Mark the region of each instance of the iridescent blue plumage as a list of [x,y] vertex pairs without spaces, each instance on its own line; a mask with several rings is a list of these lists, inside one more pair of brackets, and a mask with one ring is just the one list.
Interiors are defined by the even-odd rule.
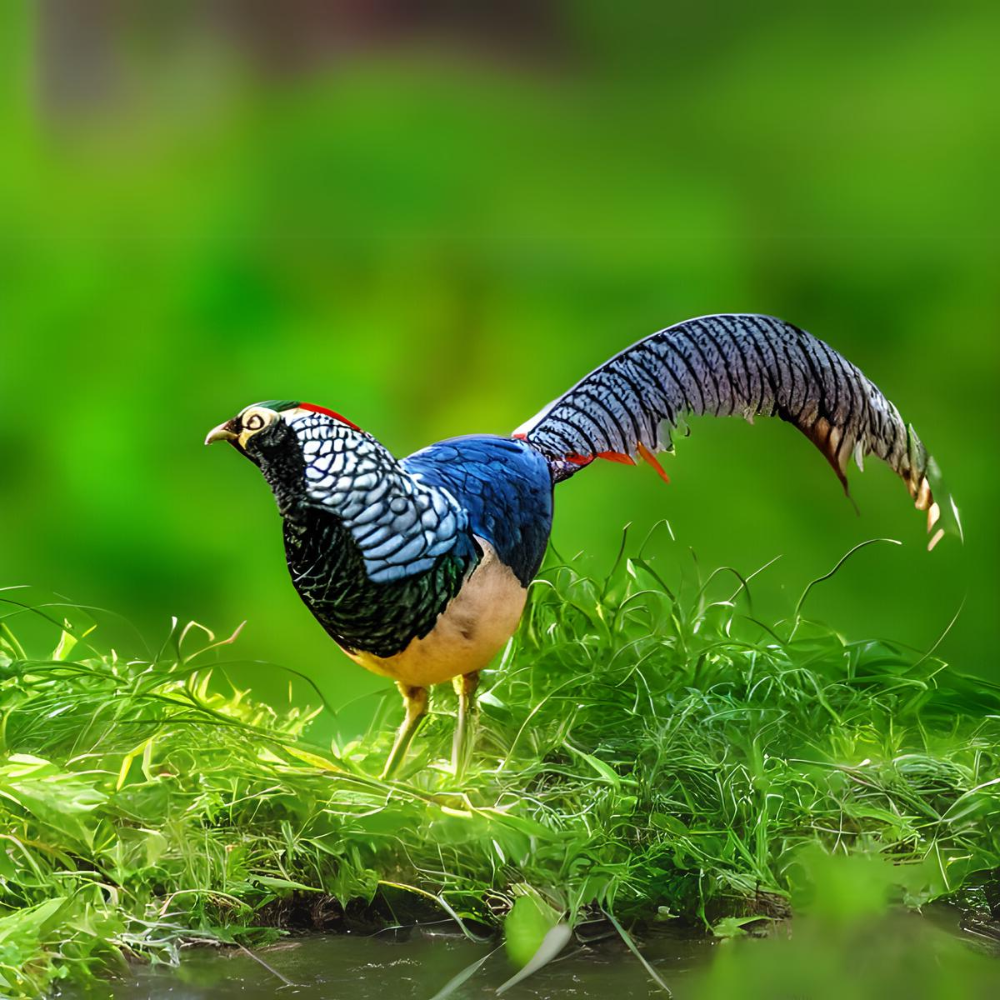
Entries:
[[470,435],[443,441],[421,450],[402,460],[401,467],[419,483],[446,490],[466,513],[471,533],[487,540],[493,547],[502,563],[509,567],[523,586],[527,587],[537,572],[543,558],[552,523],[552,480],[548,462],[539,452],[517,440],[487,435]]

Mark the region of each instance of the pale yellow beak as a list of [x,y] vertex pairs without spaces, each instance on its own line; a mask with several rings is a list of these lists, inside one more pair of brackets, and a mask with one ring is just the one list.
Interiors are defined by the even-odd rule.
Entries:
[[230,420],[212,429],[205,438],[205,445],[209,445],[216,442],[223,441],[234,441],[238,439],[238,435],[233,428],[234,421]]

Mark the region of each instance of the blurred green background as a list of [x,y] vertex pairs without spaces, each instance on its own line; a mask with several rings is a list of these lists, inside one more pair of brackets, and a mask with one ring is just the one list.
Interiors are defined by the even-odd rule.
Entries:
[[[804,586],[861,539],[888,534],[905,545],[868,547],[810,599],[810,611],[853,638],[887,636],[926,649],[968,598],[941,650],[957,668],[1000,679],[994,648],[998,607],[996,485],[1000,293],[997,234],[996,5],[627,5],[572,3],[240,3],[8,2],[0,8],[4,156],[0,160],[2,583],[26,583],[122,613],[150,637],[165,633],[171,614],[229,631],[246,618],[242,653],[308,672],[337,705],[387,686],[346,661],[306,612],[286,579],[277,514],[258,472],[228,450],[202,448],[205,431],[258,398],[301,398],[337,408],[402,454],[444,437],[472,431],[508,432],[591,368],[639,337],[691,315],[737,310],[777,313],[831,342],[881,385],[934,452],[961,507],[968,541],[924,552],[924,520],[884,466],[852,478],[859,519],[819,454],[782,423],[699,420],[665,465],[674,482],[666,488],[651,471],[601,463],[558,490],[554,542],[564,556],[580,552],[596,573],[609,565],[627,520],[641,533],[668,516],[679,541],[659,553],[661,571],[676,576],[694,549],[704,569],[728,563],[747,573],[780,553],[783,557],[754,590],[760,616],[786,615]],[[266,691],[271,672],[246,666],[234,678]],[[344,726],[360,725],[372,704],[363,700]]]

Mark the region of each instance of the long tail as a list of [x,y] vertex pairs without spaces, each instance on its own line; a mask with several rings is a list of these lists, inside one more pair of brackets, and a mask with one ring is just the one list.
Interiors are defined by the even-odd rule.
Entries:
[[[846,468],[852,456],[861,469],[865,455],[874,454],[888,464],[904,481],[917,509],[928,511],[928,532],[933,530],[941,515],[929,481],[937,476],[936,466],[911,426],[904,423],[897,409],[857,367],[811,334],[773,317],[748,314],[723,314],[688,320],[657,332],[628,348],[592,372],[514,433],[549,459],[556,480],[565,479],[598,457],[633,464],[638,454],[667,478],[654,454],[658,450],[673,451],[670,433],[688,414],[739,415],[751,422],[756,415],[778,416],[800,429],[826,457],[847,492]],[[940,527],[929,543],[931,549],[944,533]]]

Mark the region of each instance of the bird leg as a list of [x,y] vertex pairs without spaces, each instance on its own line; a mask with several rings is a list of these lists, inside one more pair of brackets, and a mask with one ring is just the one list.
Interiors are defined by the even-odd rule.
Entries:
[[454,737],[452,761],[456,777],[463,777],[471,752],[475,707],[474,695],[479,682],[479,672],[472,672],[454,678],[452,682],[458,698],[458,712]]
[[402,763],[415,733],[420,723],[427,713],[428,703],[428,692],[426,688],[408,685],[398,682],[397,686],[402,694],[405,711],[405,718],[398,731],[381,777],[385,779],[391,778]]

